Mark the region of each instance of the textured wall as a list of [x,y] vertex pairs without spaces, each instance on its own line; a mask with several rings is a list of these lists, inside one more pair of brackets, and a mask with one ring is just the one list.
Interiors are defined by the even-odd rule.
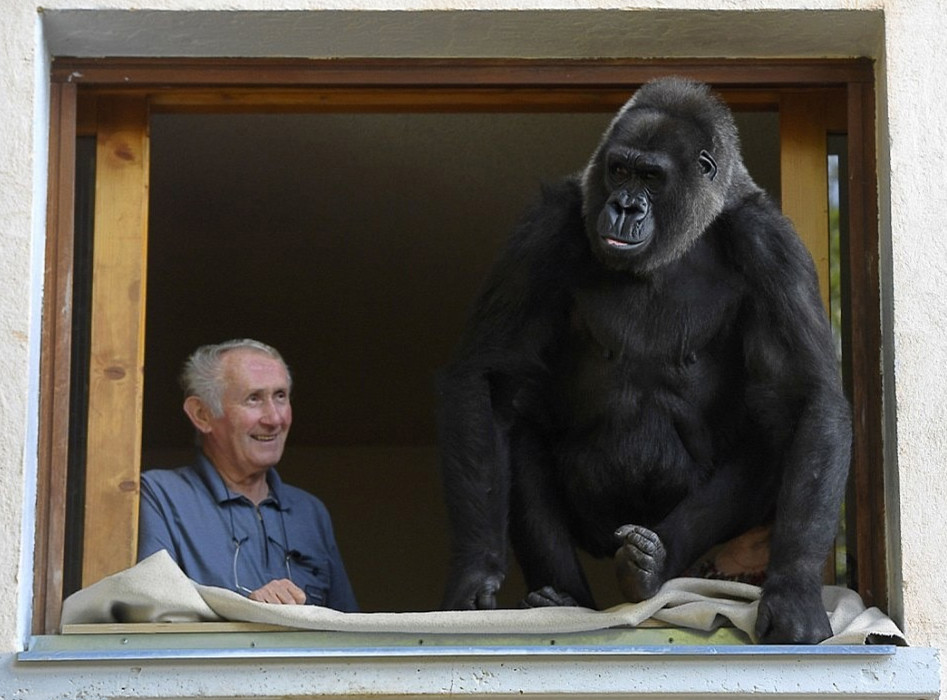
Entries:
[[0,627],[0,650],[14,648],[21,635],[31,594],[33,475],[35,468],[35,440],[37,381],[39,298],[42,275],[43,218],[45,193],[44,118],[37,110],[37,76],[40,65],[36,62],[37,30],[36,14],[27,3],[0,3],[0,117],[0,295],[0,425],[5,436],[0,442],[0,532]]
[[943,583],[943,560],[947,550],[947,532],[943,510],[947,497],[947,332],[947,240],[944,234],[947,214],[947,191],[943,165],[947,160],[947,101],[942,85],[944,61],[947,56],[947,9],[942,1],[892,2],[886,12],[887,33],[886,52],[887,124],[882,125],[888,140],[888,168],[881,167],[882,177],[890,177],[889,199],[882,198],[883,213],[889,220],[891,302],[888,311],[893,349],[893,398],[896,402],[897,433],[889,436],[897,462],[900,487],[903,593],[905,624],[913,643],[944,647],[947,640],[947,624],[943,612],[947,604],[947,588]]

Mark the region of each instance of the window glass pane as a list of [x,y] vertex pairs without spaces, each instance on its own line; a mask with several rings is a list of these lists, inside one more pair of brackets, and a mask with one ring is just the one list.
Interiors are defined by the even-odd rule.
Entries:
[[[830,317],[838,355],[841,361],[844,375],[848,384],[850,367],[843,352],[843,307],[844,303],[842,251],[844,238],[847,234],[848,208],[847,185],[848,180],[847,155],[848,141],[846,135],[830,135],[828,141],[828,183],[829,229]],[[840,585],[857,588],[857,548],[855,544],[856,500],[850,484],[836,538],[835,557],[835,582]]]

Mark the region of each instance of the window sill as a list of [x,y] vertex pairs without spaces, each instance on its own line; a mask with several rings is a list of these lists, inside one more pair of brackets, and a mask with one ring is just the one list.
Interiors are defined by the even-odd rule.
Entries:
[[21,688],[35,690],[41,698],[44,684],[67,684],[73,697],[86,686],[101,695],[165,697],[213,696],[266,697],[464,694],[474,696],[644,696],[729,697],[741,695],[784,697],[937,698],[940,690],[939,663],[934,649],[880,646],[759,646],[743,644],[729,628],[706,633],[660,628],[612,630],[590,634],[505,636],[364,634],[261,630],[142,633],[116,631],[33,637],[29,649],[17,655],[11,669]]

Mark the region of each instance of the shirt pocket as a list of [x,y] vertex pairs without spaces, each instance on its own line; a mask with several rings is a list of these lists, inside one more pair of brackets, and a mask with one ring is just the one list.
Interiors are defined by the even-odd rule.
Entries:
[[306,604],[310,605],[327,606],[331,580],[330,563],[328,557],[300,555],[293,560],[293,566],[299,570],[299,584],[306,594]]

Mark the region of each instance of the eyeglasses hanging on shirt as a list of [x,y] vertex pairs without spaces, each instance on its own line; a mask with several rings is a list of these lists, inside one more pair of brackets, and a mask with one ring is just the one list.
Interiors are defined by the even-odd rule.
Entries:
[[[250,538],[238,539],[235,533],[232,540],[234,545],[233,568],[233,576],[235,589],[248,595],[254,591],[240,584],[238,573],[238,562],[242,544]],[[267,536],[268,541],[284,553],[282,556],[286,571],[286,578],[293,582],[291,561],[299,558],[300,554],[295,550],[288,550],[278,542]]]
[[[235,590],[248,595],[254,591],[239,583],[238,564],[241,546],[249,537],[238,538],[234,522],[233,511],[233,503],[227,507],[234,550],[232,565]],[[301,555],[298,551],[290,549],[286,544],[281,544],[266,534],[266,539],[281,551],[286,571],[286,578],[294,583],[290,561],[299,559]],[[284,541],[287,541],[286,525],[282,510],[277,503],[277,508]],[[218,477],[229,497],[239,496],[246,501],[245,496],[234,493],[227,485],[222,476],[218,473]],[[259,512],[259,506],[253,506],[257,509],[262,523],[262,517]]]

